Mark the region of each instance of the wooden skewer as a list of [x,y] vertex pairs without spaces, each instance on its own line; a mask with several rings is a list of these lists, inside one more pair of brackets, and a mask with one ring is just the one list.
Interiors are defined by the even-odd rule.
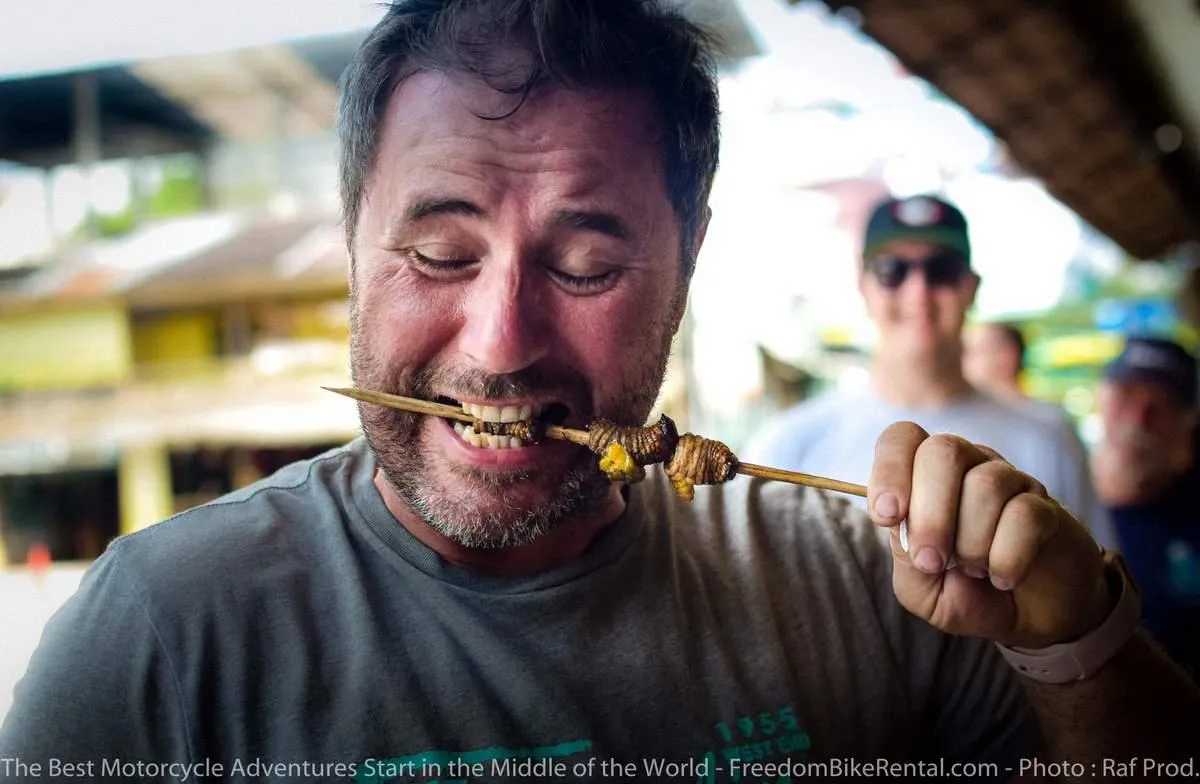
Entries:
[[[327,390],[350,398],[391,408],[441,417],[473,424],[475,418],[458,408],[448,405],[419,399],[352,387],[321,387]],[[738,461],[736,473],[865,497],[868,491],[865,486],[805,473],[786,470]],[[545,428],[546,436],[586,446],[590,443],[589,434],[583,430],[550,425]]]
[[862,497],[867,497],[867,488],[863,485],[843,481],[814,475],[743,462],[738,461],[737,473],[752,476],[781,481],[822,489],[830,490]]
[[[445,404],[370,390],[351,387],[342,388],[322,387],[327,390],[347,397],[396,409],[453,419],[467,423],[473,423],[476,419],[461,409]],[[545,427],[545,434],[549,437],[587,446],[591,438],[586,431],[552,425]]]

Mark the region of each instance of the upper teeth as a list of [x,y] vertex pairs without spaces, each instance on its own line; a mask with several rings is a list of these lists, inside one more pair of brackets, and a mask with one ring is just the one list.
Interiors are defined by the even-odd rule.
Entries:
[[527,420],[540,413],[541,407],[528,405],[518,406],[506,406],[502,407],[469,403],[462,403],[462,410],[467,414],[473,417],[484,421],[504,423],[523,421]]

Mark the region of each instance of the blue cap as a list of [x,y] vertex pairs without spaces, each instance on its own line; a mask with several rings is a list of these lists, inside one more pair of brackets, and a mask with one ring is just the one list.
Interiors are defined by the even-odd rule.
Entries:
[[1105,368],[1104,377],[1116,380],[1135,380],[1155,384],[1167,390],[1189,406],[1195,404],[1197,393],[1197,362],[1195,357],[1180,345],[1168,339],[1145,337],[1134,337],[1128,339],[1120,354]]
[[899,240],[926,242],[960,252],[969,263],[971,254],[967,223],[964,215],[957,207],[938,197],[931,195],[921,195],[900,199],[888,198],[875,207],[868,221],[864,239],[863,254],[864,259],[870,259],[887,243]]

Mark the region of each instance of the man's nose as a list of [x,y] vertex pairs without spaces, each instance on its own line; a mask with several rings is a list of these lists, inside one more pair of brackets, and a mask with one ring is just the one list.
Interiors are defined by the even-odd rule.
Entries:
[[535,286],[528,278],[528,273],[518,261],[501,261],[494,258],[471,283],[469,295],[465,304],[463,326],[460,336],[460,348],[476,367],[492,374],[512,373],[531,366],[547,354],[548,334],[543,306]]
[[915,264],[909,270],[899,288],[899,293],[905,297],[923,299],[927,297],[931,289],[926,276],[926,271],[923,265]]

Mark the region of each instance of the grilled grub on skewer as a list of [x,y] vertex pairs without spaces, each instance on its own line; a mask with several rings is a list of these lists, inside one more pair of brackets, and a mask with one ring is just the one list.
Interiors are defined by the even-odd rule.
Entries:
[[680,496],[689,501],[694,499],[694,485],[717,484],[731,480],[736,475],[738,460],[730,448],[722,442],[705,438],[689,433],[681,437],[665,469],[673,487]]
[[475,418],[472,424],[472,428],[476,434],[483,433],[517,438],[527,443],[535,444],[541,441],[545,434],[545,423],[535,419],[503,423],[484,420]]
[[[738,463],[735,455],[724,443],[687,433],[676,439],[673,448],[665,459],[653,461],[665,463],[665,471],[675,491],[687,501],[694,500],[694,485],[716,484],[731,480],[736,474]],[[644,478],[645,472],[639,461],[620,438],[614,438],[608,442],[599,464],[600,469],[613,481],[637,482]],[[656,427],[646,428],[621,428],[625,430],[653,431]]]
[[[588,447],[600,457],[599,468],[610,480],[634,483],[644,480],[644,465],[664,462],[667,475],[677,493],[686,500],[694,499],[694,485],[716,484],[728,481],[736,475],[738,461],[733,452],[724,443],[691,434],[679,436],[674,421],[663,414],[657,423],[648,427],[620,426],[603,419],[594,419],[587,427]],[[516,437],[530,443],[535,443],[545,436],[545,423],[533,420],[504,423],[490,422],[476,419],[473,424],[474,432]]]
[[663,414],[656,424],[648,427],[620,426],[603,419],[595,419],[588,425],[589,447],[595,454],[605,455],[612,444],[619,444],[633,462],[640,466],[667,461],[671,456],[679,439],[675,422]]

